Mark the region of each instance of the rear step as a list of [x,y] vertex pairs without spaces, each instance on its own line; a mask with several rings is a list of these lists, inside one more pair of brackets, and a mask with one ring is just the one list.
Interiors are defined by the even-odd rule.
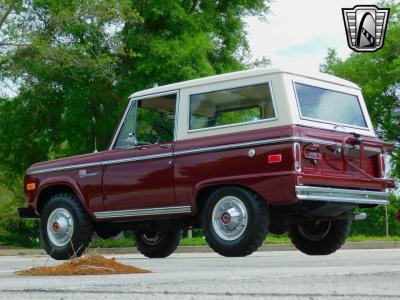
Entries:
[[369,191],[363,190],[356,190],[344,189],[332,188],[309,186],[296,186],[295,189],[296,195],[299,200],[314,201],[338,202],[343,203],[368,204],[379,204],[388,205],[390,201],[389,199],[390,193],[388,192]]

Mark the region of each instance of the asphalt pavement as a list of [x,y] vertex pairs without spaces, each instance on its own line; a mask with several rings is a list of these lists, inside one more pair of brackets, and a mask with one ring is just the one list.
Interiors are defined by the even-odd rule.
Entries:
[[14,275],[15,271],[35,266],[52,265],[59,263],[44,256],[0,256],[0,299],[158,299],[366,299],[400,299],[400,249],[376,249],[374,250],[343,250],[329,256],[307,256],[297,251],[259,252],[244,258],[226,258],[213,253],[187,253],[175,254],[165,259],[148,259],[138,254],[116,255],[118,261],[151,270],[153,274],[93,276],[30,277]]

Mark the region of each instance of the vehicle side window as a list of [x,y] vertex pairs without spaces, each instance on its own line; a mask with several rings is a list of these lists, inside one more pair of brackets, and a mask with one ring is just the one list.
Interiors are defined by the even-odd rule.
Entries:
[[222,126],[241,123],[252,122],[276,117],[274,107],[270,85],[269,83],[265,83],[250,86],[235,88],[212,92],[190,95],[190,124],[189,129],[192,130],[205,128]]
[[147,144],[152,144],[169,142],[173,141],[174,137],[175,110],[176,108],[176,94],[156,98],[152,98],[138,101],[137,115],[136,120],[136,136],[138,141]]
[[174,140],[175,121],[176,99],[176,94],[169,94],[167,95],[157,96],[140,100],[133,101],[126,116],[122,125],[117,139],[114,148],[129,148],[129,143],[128,141],[131,136],[131,144],[133,140],[136,146],[145,145],[169,142]]

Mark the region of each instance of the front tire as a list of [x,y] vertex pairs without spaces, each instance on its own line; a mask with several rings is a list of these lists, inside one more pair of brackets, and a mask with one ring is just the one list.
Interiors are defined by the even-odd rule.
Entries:
[[173,253],[177,248],[180,242],[182,235],[182,230],[180,229],[171,228],[170,230],[164,231],[148,231],[137,229],[134,231],[134,235],[137,248],[140,253],[149,258],[163,258],[167,257]]
[[289,237],[296,248],[302,252],[309,255],[328,255],[340,249],[349,235],[352,219],[350,214],[345,216],[345,219],[318,221],[310,221],[297,224],[291,224],[289,232]]
[[202,225],[205,237],[210,247],[216,252],[223,256],[232,257],[240,257],[249,255],[258,249],[262,244],[267,234],[270,221],[270,217],[266,202],[244,189],[236,187],[225,187],[219,189],[212,194],[206,203],[203,211],[202,220]]
[[75,196],[69,193],[61,193],[52,196],[42,211],[40,219],[40,234],[42,243],[46,252],[53,258],[57,260],[64,260],[81,256],[91,241],[93,229],[93,225],[88,214]]

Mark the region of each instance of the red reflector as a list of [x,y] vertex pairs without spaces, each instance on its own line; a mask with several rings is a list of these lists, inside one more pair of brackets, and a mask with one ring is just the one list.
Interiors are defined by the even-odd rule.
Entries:
[[275,154],[273,155],[268,155],[268,163],[278,163],[282,161],[282,155],[280,154]]
[[400,210],[396,215],[396,218],[399,222],[400,220]]

